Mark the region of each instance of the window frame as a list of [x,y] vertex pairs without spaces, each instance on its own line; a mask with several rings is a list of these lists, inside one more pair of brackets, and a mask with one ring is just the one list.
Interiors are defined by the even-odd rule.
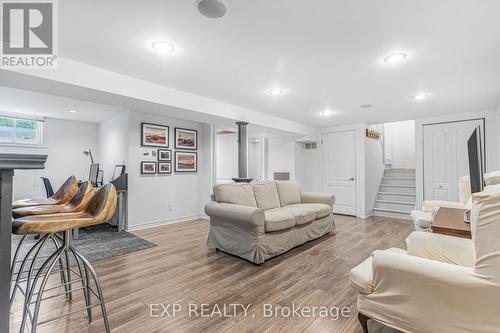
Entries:
[[[44,148],[44,132],[45,128],[44,123],[44,119],[40,117],[30,115],[12,114],[8,113],[0,112],[0,119],[10,119],[15,122],[14,129],[14,133],[13,137],[9,140],[5,140],[2,138],[0,138],[0,146],[7,147],[19,147]],[[28,142],[17,139],[16,135],[18,127],[16,122],[20,120],[29,121],[35,122],[36,126],[36,137],[34,142]]]

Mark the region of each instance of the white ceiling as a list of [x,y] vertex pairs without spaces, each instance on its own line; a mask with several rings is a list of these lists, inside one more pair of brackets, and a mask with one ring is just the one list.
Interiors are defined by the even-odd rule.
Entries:
[[[414,118],[438,114],[490,109],[495,108],[500,99],[500,1],[496,0],[342,0],[232,0],[227,15],[219,20],[206,19],[197,12],[194,0],[118,1],[67,0],[59,2],[60,54],[68,58],[161,84],[318,127],[362,121],[370,123]],[[163,56],[151,51],[150,43],[155,40],[168,40],[177,47],[176,54]],[[380,59],[394,51],[408,52],[408,60],[398,66],[385,65]],[[276,85],[286,90],[286,94],[278,97],[268,96],[264,91]],[[417,103],[411,97],[423,90],[431,92],[429,99]],[[337,111],[337,115],[324,119],[316,114],[327,107]],[[373,108],[361,109],[362,104],[373,104]]]
[[[0,112],[17,113],[28,115],[34,115],[55,118],[97,123],[101,122],[125,110],[123,108],[107,105],[89,102],[81,100],[22,90],[0,86]],[[69,110],[76,110],[78,113],[70,113]]]

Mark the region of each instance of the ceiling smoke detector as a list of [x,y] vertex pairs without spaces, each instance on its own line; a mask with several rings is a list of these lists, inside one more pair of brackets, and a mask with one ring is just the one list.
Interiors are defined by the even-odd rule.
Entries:
[[225,0],[197,0],[197,7],[200,13],[207,18],[216,19],[223,17],[227,12],[227,6]]

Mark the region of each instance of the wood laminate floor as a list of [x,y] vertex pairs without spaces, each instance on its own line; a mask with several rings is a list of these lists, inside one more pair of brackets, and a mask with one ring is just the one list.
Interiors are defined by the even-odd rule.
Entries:
[[[207,250],[206,243],[209,227],[208,220],[199,220],[147,229],[135,232],[139,236],[158,245],[157,247],[100,261],[93,263],[102,283],[112,332],[327,332],[360,333],[356,310],[356,293],[349,285],[349,270],[364,260],[373,250],[394,247],[404,247],[404,240],[414,227],[410,221],[376,217],[364,220],[345,216],[335,216],[337,232],[298,247],[259,266],[230,255]],[[263,317],[262,304],[286,307],[297,306],[320,307],[350,307],[350,316],[333,320],[319,316],[295,318],[281,316]],[[95,308],[94,323],[89,325],[82,313],[40,326],[37,332],[103,332],[103,324],[99,309]],[[83,303],[82,293],[76,293],[70,305],[63,297],[56,297],[43,303],[40,321],[79,308]],[[182,310],[173,317],[154,318],[150,316],[150,305],[162,303],[165,307],[169,304],[180,304]],[[227,317],[195,317],[193,311],[189,317],[189,305],[198,307],[197,313],[201,314],[201,304],[208,304],[207,313],[216,309],[215,303],[222,311],[225,303]],[[21,308],[20,302],[16,302],[12,317],[13,332],[18,328]],[[247,315],[239,308],[234,312],[230,304],[250,304]],[[56,276],[51,283],[58,283]]]

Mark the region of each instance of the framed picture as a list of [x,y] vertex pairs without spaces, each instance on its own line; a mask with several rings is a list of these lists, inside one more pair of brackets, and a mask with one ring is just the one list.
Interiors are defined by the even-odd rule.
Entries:
[[195,152],[191,152],[175,151],[175,172],[197,172],[197,153]]
[[157,162],[143,161],[141,163],[141,174],[155,174],[157,173],[156,169],[157,169]]
[[162,149],[158,149],[158,161],[170,161],[172,160],[171,151],[172,150]]
[[176,149],[182,149],[197,150],[197,130],[186,129],[182,128],[177,128],[176,126],[175,131],[175,145],[174,145]]
[[158,174],[171,174],[172,170],[171,169],[171,162],[159,162],[158,165]]
[[167,126],[155,124],[145,123],[141,123],[141,145],[144,146],[158,147],[167,148],[169,147],[169,127]]

